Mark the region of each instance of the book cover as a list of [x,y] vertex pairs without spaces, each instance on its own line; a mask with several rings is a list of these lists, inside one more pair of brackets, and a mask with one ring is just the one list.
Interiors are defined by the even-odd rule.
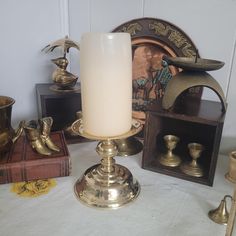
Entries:
[[23,134],[12,147],[9,153],[0,159],[0,184],[33,180],[51,178],[61,177],[70,175],[71,164],[70,163],[70,158],[67,146],[65,140],[63,131],[57,131],[50,134],[52,141],[60,148],[60,152],[51,154],[50,156],[41,155],[35,152],[30,145],[30,144],[26,137]]

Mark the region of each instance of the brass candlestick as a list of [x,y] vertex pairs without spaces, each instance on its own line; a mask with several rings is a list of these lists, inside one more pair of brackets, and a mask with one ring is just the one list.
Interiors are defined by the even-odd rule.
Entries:
[[204,150],[204,146],[202,144],[196,143],[190,143],[188,144],[189,152],[190,156],[192,157],[192,161],[191,162],[183,163],[180,167],[180,168],[185,174],[196,177],[202,177],[204,174],[204,172],[202,168],[198,163],[197,161],[200,157],[203,150]]
[[225,176],[226,179],[230,181],[230,182],[234,184],[234,192],[232,198],[232,202],[230,211],[227,225],[226,232],[225,236],[231,236],[233,232],[234,225],[236,212],[236,151],[232,151],[234,152],[231,152],[229,156],[230,156],[229,171]]
[[74,188],[76,195],[81,202],[93,207],[102,208],[115,209],[124,205],[134,200],[138,195],[140,191],[140,186],[138,182],[134,179],[130,171],[126,167],[116,164],[114,158],[117,154],[118,150],[114,140],[126,138],[134,135],[141,131],[142,127],[141,123],[137,120],[133,120],[132,125],[130,131],[122,135],[114,137],[100,137],[88,134],[84,131],[83,127],[83,123],[82,119],[79,119],[72,124],[72,130],[79,135],[89,139],[96,140],[100,140],[97,146],[96,150],[99,155],[102,159],[100,164],[95,165],[86,170],[82,177],[76,181]]
[[165,154],[161,154],[160,158],[159,156],[159,161],[162,165],[170,167],[175,167],[180,165],[181,161],[180,157],[175,154],[173,154],[173,150],[174,150],[176,146],[179,141],[179,138],[177,136],[173,135],[166,135],[163,137],[164,139],[167,150],[167,153]]

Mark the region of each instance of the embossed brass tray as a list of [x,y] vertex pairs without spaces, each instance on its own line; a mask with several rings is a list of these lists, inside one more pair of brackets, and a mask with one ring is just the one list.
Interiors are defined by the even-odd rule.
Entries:
[[[133,58],[133,104],[134,118],[145,120],[145,112],[147,105],[153,101],[163,97],[166,85],[172,77],[182,70],[174,66],[164,67],[162,61],[162,57],[165,55],[169,57],[182,57],[195,58],[197,52],[197,48],[189,37],[178,27],[164,20],[153,18],[140,18],[132,20],[121,25],[114,29],[113,32],[126,32],[131,33]],[[188,91],[189,94],[200,98],[202,93],[202,89],[195,88]]]

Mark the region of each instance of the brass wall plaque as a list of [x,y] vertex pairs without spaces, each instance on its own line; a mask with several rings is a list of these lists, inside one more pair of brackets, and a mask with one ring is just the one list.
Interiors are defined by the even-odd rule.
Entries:
[[[163,20],[154,18],[141,18],[132,20],[121,25],[114,29],[113,32],[126,32],[131,33],[133,57],[133,102],[134,118],[145,119],[145,115],[143,111],[145,111],[147,105],[151,102],[162,97],[163,97],[166,86],[169,80],[181,70],[176,67],[163,65],[162,58],[163,55],[174,57],[186,57],[195,58],[198,50],[188,35],[175,25]],[[202,93],[202,89],[196,88],[187,91],[192,96],[196,96],[200,98]]]

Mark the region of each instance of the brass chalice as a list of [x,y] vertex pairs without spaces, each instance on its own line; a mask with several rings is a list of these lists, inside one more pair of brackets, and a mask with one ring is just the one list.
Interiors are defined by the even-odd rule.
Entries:
[[175,149],[178,142],[179,142],[179,138],[177,136],[173,135],[166,135],[162,138],[164,139],[167,150],[167,153],[160,156],[159,161],[162,165],[170,167],[175,167],[180,165],[181,161],[180,157],[175,154],[173,154],[173,150]]
[[180,168],[185,174],[196,177],[202,177],[204,174],[203,168],[198,164],[197,160],[200,158],[201,154],[205,148],[204,147],[202,144],[198,143],[189,143],[188,145],[189,153],[192,158],[192,161],[185,163],[180,166]]

